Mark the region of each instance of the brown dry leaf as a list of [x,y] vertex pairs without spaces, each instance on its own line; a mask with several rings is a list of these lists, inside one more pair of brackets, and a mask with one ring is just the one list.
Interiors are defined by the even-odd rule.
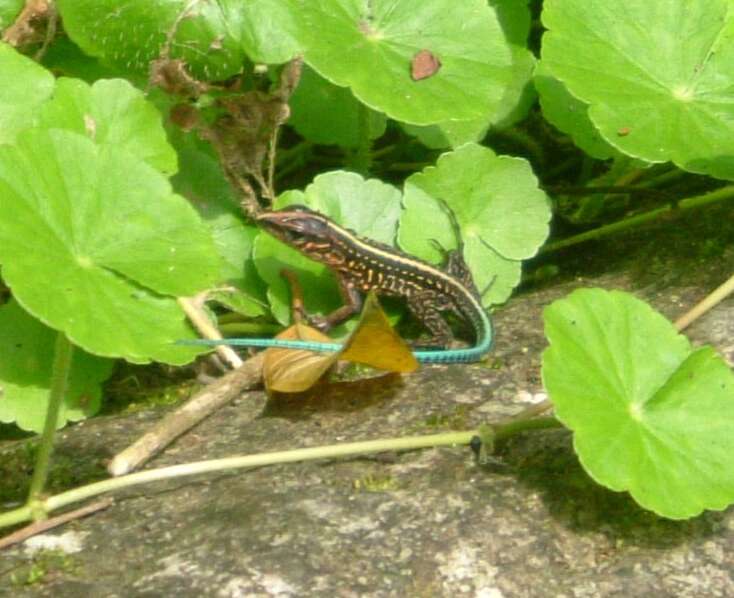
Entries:
[[38,42],[42,40],[44,36],[43,30],[46,25],[48,20],[52,17],[54,10],[49,4],[49,0],[27,0],[23,9],[16,18],[14,23],[8,27],[4,32],[1,39],[14,47],[18,47]]
[[[265,353],[263,365],[263,380],[268,391],[285,392],[302,392],[313,386],[340,357],[340,353],[320,353],[298,349],[269,348]],[[301,340],[330,343],[335,342],[319,331],[303,324],[297,323],[279,334],[276,338],[287,340]]]
[[419,365],[407,343],[397,334],[391,326],[374,293],[370,292],[365,301],[360,321],[357,327],[348,340],[339,357],[344,360],[365,364],[378,369],[395,372],[404,373],[415,371]]
[[411,78],[415,81],[417,81],[428,78],[436,74],[441,67],[441,62],[438,57],[425,48],[416,53],[411,62]]
[[[409,346],[392,328],[374,293],[370,292],[366,298],[359,323],[340,352],[322,353],[299,349],[270,348],[265,353],[263,368],[263,380],[268,391],[287,392],[302,392],[314,385],[339,359],[363,364],[386,371],[404,373],[415,371],[419,366]],[[314,328],[298,323],[290,327],[275,338],[287,340],[302,340],[327,343],[335,341]]]
[[206,83],[197,80],[189,74],[186,63],[180,59],[172,59],[167,56],[167,52],[164,52],[165,56],[159,57],[151,62],[149,81],[149,85],[159,87],[169,94],[185,97],[197,98],[209,91],[211,87]]

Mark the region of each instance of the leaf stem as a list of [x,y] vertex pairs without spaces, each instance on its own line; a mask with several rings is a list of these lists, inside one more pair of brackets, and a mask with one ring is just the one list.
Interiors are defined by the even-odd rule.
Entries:
[[[389,451],[410,450],[433,447],[467,445],[479,433],[478,429],[429,435],[382,439],[258,454],[195,462],[139,472],[94,483],[64,492],[40,502],[40,506],[47,512],[105,493],[150,482],[196,475],[218,471],[306,461],[318,459],[329,459]],[[493,429],[496,439],[503,439],[522,431],[541,428],[560,427],[560,422],[551,417],[516,419],[497,424]],[[30,507],[26,505],[17,509],[0,514],[0,528],[28,520],[32,516]]]
[[358,131],[359,143],[350,161],[352,168],[364,176],[368,176],[372,165],[372,141],[370,133],[370,109],[359,101],[358,112]]
[[734,184],[707,193],[681,200],[677,205],[669,205],[582,233],[547,245],[541,249],[540,253],[547,253],[588,241],[602,238],[626,229],[632,228],[659,219],[667,214],[673,213],[680,210],[686,210],[698,208],[708,204],[734,198]]
[[527,419],[519,419],[494,426],[495,440],[502,440],[520,432],[538,429],[558,428],[564,426],[554,416],[547,416],[545,417],[538,417]]
[[683,177],[692,174],[675,167],[670,168],[639,182],[637,186],[642,187],[651,188],[669,184]]
[[35,513],[35,507],[40,501],[47,480],[55,433],[61,404],[66,394],[73,355],[73,346],[64,333],[59,331],[56,338],[54,356],[51,375],[51,386],[49,392],[49,401],[43,430],[38,450],[26,506],[34,512],[34,518],[39,519],[45,518],[46,512],[42,509]]

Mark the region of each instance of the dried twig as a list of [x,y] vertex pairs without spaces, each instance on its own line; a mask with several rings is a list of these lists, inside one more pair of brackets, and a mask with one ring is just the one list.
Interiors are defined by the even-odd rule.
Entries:
[[114,502],[113,498],[108,497],[80,508],[55,517],[35,522],[16,531],[0,539],[0,550],[12,545],[23,541],[31,537],[49,530],[64,524],[70,521],[81,518],[98,511],[103,510],[111,506]]
[[[165,417],[147,433],[114,457],[108,465],[108,472],[114,476],[124,475],[134,470],[158,453],[177,437],[238,396],[243,391],[260,383],[262,376],[263,353],[259,353],[236,369],[226,374],[209,385],[179,409]],[[253,418],[257,415],[261,406],[249,402],[249,408],[253,409]]]
[[681,317],[676,320],[675,325],[680,332],[697,319],[714,307],[723,300],[734,292],[734,275],[726,281]]
[[[204,338],[217,340],[223,338],[219,332],[211,323],[209,319],[205,314],[201,306],[206,297],[206,293],[193,298],[178,298],[178,303],[184,311],[189,319]],[[237,368],[241,366],[243,362],[239,356],[231,347],[224,345],[219,345],[215,350],[220,357],[233,368]]]

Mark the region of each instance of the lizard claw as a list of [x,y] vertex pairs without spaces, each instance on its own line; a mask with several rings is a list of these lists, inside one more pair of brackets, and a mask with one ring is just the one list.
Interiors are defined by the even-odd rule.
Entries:
[[320,315],[312,315],[307,318],[308,324],[314,328],[322,332],[327,332],[331,329],[332,325],[328,318],[324,316]]

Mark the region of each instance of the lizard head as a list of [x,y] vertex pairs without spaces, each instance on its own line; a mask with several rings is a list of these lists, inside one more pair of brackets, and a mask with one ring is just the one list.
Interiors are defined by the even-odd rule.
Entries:
[[256,217],[257,224],[268,233],[312,258],[318,261],[325,261],[322,255],[330,249],[331,230],[335,227],[325,216],[311,209],[301,205],[292,205],[280,210],[263,212]]

